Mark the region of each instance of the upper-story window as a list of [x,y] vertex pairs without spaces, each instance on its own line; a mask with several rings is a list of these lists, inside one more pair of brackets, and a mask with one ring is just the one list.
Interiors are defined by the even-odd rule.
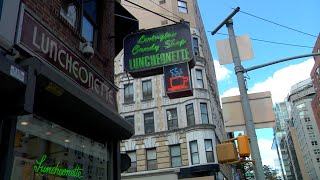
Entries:
[[209,122],[208,115],[207,104],[205,103],[200,103],[201,116],[202,124],[208,124]]
[[133,87],[133,83],[128,83],[130,84],[125,84],[124,87],[124,102],[126,103],[135,101],[134,100],[134,96]]
[[199,56],[200,55],[199,52],[199,47],[198,38],[194,37],[193,38],[192,44],[193,46],[193,51],[195,56]]
[[151,133],[155,132],[154,123],[154,117],[153,112],[149,113],[145,113],[144,116],[144,123],[145,133],[148,134],[146,133]]
[[62,15],[71,25],[79,30],[80,30],[82,36],[86,41],[91,43],[94,46],[96,46],[96,40],[97,38],[95,37],[97,33],[97,4],[96,0],[62,0],[61,3],[60,15]]
[[180,167],[182,164],[181,155],[180,144],[176,144],[178,145],[171,145],[170,148],[171,165],[171,167]]
[[171,109],[167,110],[167,116],[168,130],[170,130],[178,128],[178,120],[177,109],[175,108],[176,109]]
[[187,106],[186,104],[186,109],[187,121],[187,125],[190,126],[195,124],[195,118],[194,113],[193,104],[188,104]]
[[156,148],[151,148],[153,149],[148,149],[146,150],[147,158],[147,170],[154,170],[158,168],[157,165],[157,161]]
[[200,69],[196,69],[196,80],[197,88],[204,88],[203,77],[202,70]]
[[132,125],[135,130],[134,116],[126,116],[125,119],[127,121]]
[[187,2],[182,1],[178,0],[178,11],[182,13],[188,13],[187,4]]
[[150,99],[152,98],[152,84],[151,80],[147,80],[142,82],[142,86],[143,100]]
[[205,148],[207,161],[208,163],[210,162],[214,162],[214,155],[213,150],[212,141],[211,139],[208,139],[204,140],[205,144]]
[[190,144],[190,150],[191,158],[191,162],[194,166],[194,164],[198,164],[200,163],[199,154],[198,147],[196,139],[195,141],[191,141]]

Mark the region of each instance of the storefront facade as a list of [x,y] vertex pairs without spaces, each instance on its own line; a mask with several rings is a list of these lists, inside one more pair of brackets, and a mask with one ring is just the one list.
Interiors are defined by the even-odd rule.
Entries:
[[[16,24],[13,29],[1,30],[1,43],[0,68],[0,92],[1,96],[0,107],[0,178],[5,180],[82,179],[104,180],[108,179],[120,179],[121,166],[120,141],[131,137],[133,133],[133,127],[118,114],[116,94],[117,90],[113,83],[113,59],[118,50],[115,43],[120,39],[115,34],[116,24],[121,23],[118,18],[113,18],[116,13],[125,13],[116,2],[108,2],[93,0],[89,2],[66,0],[57,1],[17,0],[4,0],[2,7],[13,8],[9,11],[0,11],[1,17],[0,25],[10,12],[17,12],[12,23]],[[89,58],[80,48],[87,41],[95,52]],[[14,32],[14,38],[8,37],[6,32]],[[118,30],[123,36],[129,32]],[[124,24],[134,26],[128,22]],[[7,41],[5,45],[3,39]]]

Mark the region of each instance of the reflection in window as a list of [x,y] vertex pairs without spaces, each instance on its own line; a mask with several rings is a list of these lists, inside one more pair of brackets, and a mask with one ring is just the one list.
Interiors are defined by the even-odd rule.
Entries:
[[83,17],[82,22],[82,35],[86,40],[86,41],[91,43],[91,45],[93,44],[94,34],[94,28],[93,26],[86,17]]
[[194,37],[193,38],[193,42],[192,40],[193,44],[192,43],[193,47],[194,55],[199,56],[199,49],[198,38]]
[[129,173],[138,171],[137,170],[137,166],[136,155],[136,151],[131,151],[127,152],[127,155],[130,157],[131,161],[131,165],[129,169],[126,171]]
[[144,100],[149,99],[153,98],[152,97],[152,84],[151,80],[147,80],[142,82],[143,98]]
[[157,165],[157,159],[156,152],[156,148],[152,148],[154,149],[149,149],[145,150],[147,151],[146,155],[147,153],[147,170],[154,170],[158,168]]
[[135,129],[134,116],[126,116],[125,119],[127,121],[133,126],[133,129]]
[[198,164],[200,163],[199,156],[197,141],[195,140],[196,141],[191,141],[190,144],[190,150],[191,158],[191,162],[194,166],[194,164]]
[[154,123],[154,117],[153,112],[149,113],[145,113],[144,116],[144,121],[145,131],[146,135],[148,133],[153,133],[155,132]]
[[73,2],[73,0],[62,0],[61,3],[60,15],[64,17],[73,27],[77,27],[76,26],[78,14],[78,10],[76,6]]
[[181,155],[180,144],[176,145],[171,145],[170,148],[171,165],[171,167],[180,167],[182,164]]
[[197,87],[200,88],[204,88],[203,79],[202,70],[198,69],[196,69],[196,77]]
[[188,13],[187,4],[187,2],[182,1],[178,0],[178,11],[182,13]]
[[167,110],[167,116],[168,130],[170,130],[178,128],[178,122],[177,109],[175,108],[176,109],[171,109]]
[[186,109],[187,121],[187,125],[190,126],[195,125],[195,118],[194,113],[193,104],[188,104],[187,106],[186,104]]
[[209,122],[208,115],[207,104],[205,103],[200,103],[201,116],[202,124],[208,124]]
[[133,83],[129,83],[131,84],[125,84],[124,87],[125,87],[124,92],[124,100],[125,104],[127,102],[133,102],[134,98],[133,97],[134,94],[133,89]]
[[205,144],[205,148],[207,161],[208,163],[210,162],[214,162],[214,157],[213,150],[212,141],[211,139],[208,139],[204,140]]

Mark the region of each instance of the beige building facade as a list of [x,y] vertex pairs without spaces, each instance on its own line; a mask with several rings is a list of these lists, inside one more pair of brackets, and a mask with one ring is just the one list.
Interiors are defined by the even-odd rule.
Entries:
[[[115,60],[115,83],[121,88],[118,94],[118,109],[120,114],[134,126],[135,134],[131,139],[124,140],[121,145],[121,151],[128,154],[131,159],[131,166],[127,171],[122,174],[122,179],[164,179],[168,180],[187,179],[201,179],[199,180],[232,178],[232,171],[230,167],[221,165],[217,163],[216,145],[228,137],[225,131],[223,122],[216,77],[213,61],[200,13],[196,0],[187,0],[183,1],[171,0],[136,0],[134,3],[178,22],[183,21],[189,25],[193,43],[194,57],[196,61],[195,67],[191,69],[193,96],[183,98],[169,99],[165,92],[164,83],[164,77],[162,74],[143,78],[133,78],[123,70],[123,51],[119,53]],[[121,1],[121,4],[133,15],[139,20],[139,29],[147,29],[174,24],[169,20],[149,12],[125,1]]]

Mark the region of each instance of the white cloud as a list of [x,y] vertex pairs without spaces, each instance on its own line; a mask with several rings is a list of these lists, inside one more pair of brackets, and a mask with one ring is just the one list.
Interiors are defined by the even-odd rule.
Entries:
[[[253,87],[249,88],[249,93],[268,91],[271,91],[273,104],[274,103],[284,101],[287,96],[290,90],[291,86],[297,83],[310,77],[310,73],[312,68],[314,64],[314,62],[313,58],[311,58],[299,64],[291,65],[287,67],[281,69],[275,72],[272,76],[268,77],[265,81],[261,82],[255,83]],[[228,96],[239,95],[239,91],[238,88],[231,88],[222,94],[222,97]]]
[[276,150],[273,150],[271,149],[272,145],[272,140],[264,139],[260,139],[262,138],[258,139],[258,143],[261,157],[263,166],[264,165],[268,165],[272,167],[272,169],[275,169],[274,159],[276,159],[278,158]]
[[219,64],[218,60],[214,60],[214,64],[217,80],[218,81],[225,80],[229,78],[231,73],[232,73],[232,72],[223,66]]

